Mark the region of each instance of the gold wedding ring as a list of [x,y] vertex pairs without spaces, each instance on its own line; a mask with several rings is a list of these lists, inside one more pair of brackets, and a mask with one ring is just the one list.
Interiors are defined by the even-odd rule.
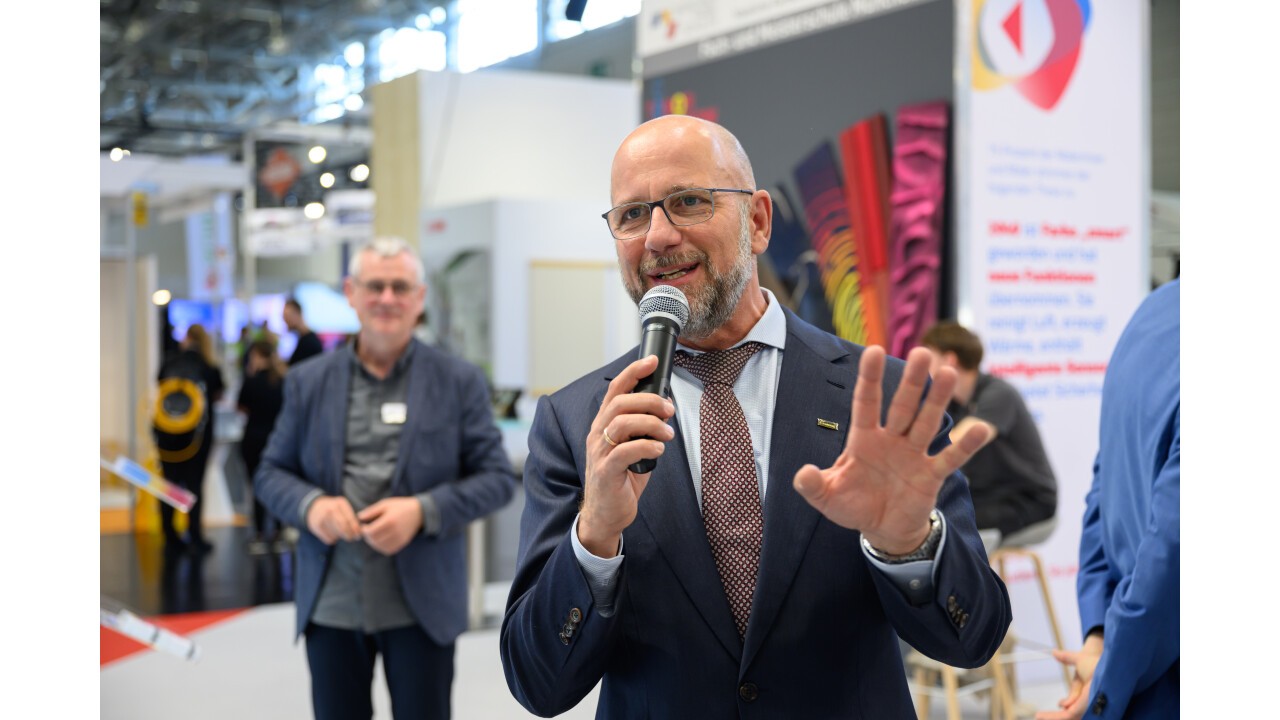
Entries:
[[612,440],[607,431],[607,427],[602,429],[602,433],[605,440],[612,446],[617,447],[618,443]]

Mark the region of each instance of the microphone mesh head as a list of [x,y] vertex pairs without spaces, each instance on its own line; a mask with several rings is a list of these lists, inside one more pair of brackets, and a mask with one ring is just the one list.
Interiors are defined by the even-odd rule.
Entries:
[[674,318],[681,329],[687,324],[690,312],[688,303],[684,293],[675,287],[664,285],[656,285],[644,294],[638,306],[642,322],[647,322],[653,314],[660,314]]

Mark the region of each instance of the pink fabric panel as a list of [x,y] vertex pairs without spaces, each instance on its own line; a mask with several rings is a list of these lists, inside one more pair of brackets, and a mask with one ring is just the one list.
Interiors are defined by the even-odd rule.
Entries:
[[942,226],[945,204],[949,107],[945,101],[900,107],[897,118],[893,159],[893,188],[890,198],[889,264],[890,272],[888,352],[895,357],[903,357],[918,341],[925,329],[937,319],[942,249]]

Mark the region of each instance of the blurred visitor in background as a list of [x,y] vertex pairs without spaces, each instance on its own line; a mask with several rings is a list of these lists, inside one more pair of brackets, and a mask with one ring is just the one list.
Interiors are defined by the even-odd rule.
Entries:
[[249,350],[255,338],[250,324],[247,323],[241,327],[239,336],[236,342],[236,350],[242,377],[247,375],[246,369],[248,364],[249,354]]
[[948,409],[955,424],[950,434],[953,442],[975,424],[986,425],[990,439],[961,469],[967,478],[979,529],[989,552],[1000,543],[998,539],[1055,516],[1057,504],[1057,483],[1036,425],[1019,391],[1007,381],[979,371],[985,348],[975,333],[952,321],[941,321],[929,328],[920,343],[935,354],[929,374],[936,378],[941,367],[953,367],[958,377]]
[[298,527],[297,634],[305,635],[314,714],[319,718],[370,718],[373,713],[371,691],[375,662],[379,654],[396,718],[450,718],[456,637],[467,627],[467,525],[507,504],[517,483],[492,413],[486,380],[481,369],[416,341],[412,334],[425,297],[424,269],[415,251],[400,238],[380,238],[353,253],[344,291],[361,324],[353,343],[291,368],[285,380],[284,405],[255,476],[255,491],[275,516]]
[[250,554],[266,554],[278,539],[278,528],[269,539],[266,534],[267,512],[253,491],[253,478],[283,402],[283,382],[286,366],[277,354],[275,343],[269,340],[257,340],[249,346],[245,377],[237,397],[237,408],[246,418],[240,448],[247,474],[249,494],[253,497],[253,517],[254,535],[249,544]]
[[288,329],[297,336],[297,341],[294,351],[289,359],[289,367],[295,366],[300,362],[323,352],[323,345],[317,334],[309,328],[305,322],[302,308],[299,302],[291,296],[286,301],[283,313],[283,319]]
[[174,509],[164,502],[159,505],[166,552],[188,549],[200,553],[213,549],[203,536],[201,520],[203,481],[214,438],[214,406],[222,397],[225,387],[215,354],[212,339],[201,324],[192,324],[177,351],[169,354],[162,362],[158,377],[160,388],[154,428],[164,478],[196,494],[196,500],[188,514],[188,536],[185,541],[178,535],[174,523]]

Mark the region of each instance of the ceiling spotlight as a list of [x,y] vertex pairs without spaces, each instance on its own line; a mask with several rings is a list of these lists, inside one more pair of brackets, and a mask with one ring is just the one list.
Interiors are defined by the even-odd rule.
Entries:
[[346,46],[343,52],[343,57],[350,68],[359,68],[364,64],[365,58],[365,46],[360,42],[352,42]]
[[310,148],[308,155],[309,160],[314,164],[318,164],[324,160],[327,155],[326,149],[322,146],[317,145]]
[[415,19],[415,25],[419,30],[423,31],[431,29],[433,25],[433,23],[429,16],[425,14],[418,14]]
[[447,17],[446,9],[442,6],[435,6],[429,12],[429,18],[436,26],[444,23]]
[[364,107],[364,102],[362,98],[359,94],[351,94],[346,97],[343,102],[343,105],[346,110],[352,112],[358,111]]
[[155,306],[164,306],[170,303],[171,297],[171,293],[166,289],[159,289],[154,292],[152,296],[152,301]]
[[325,211],[324,205],[319,202],[310,202],[304,208],[304,214],[308,219],[315,220],[319,219],[324,215]]
[[109,155],[110,159],[114,162],[119,162],[124,156],[124,152],[120,147],[115,147],[110,151]]
[[280,55],[286,53],[290,48],[290,44],[288,38],[284,35],[281,25],[281,17],[277,14],[273,14],[270,23],[270,34],[267,43],[267,51],[273,55]]
[[350,172],[350,178],[355,182],[363,182],[367,180],[370,174],[370,170],[368,166],[362,163],[352,168]]
[[148,24],[142,20],[135,18],[129,21],[125,29],[124,38],[127,44],[132,44],[137,43],[146,33],[148,29]]
[[329,172],[324,172],[319,178],[320,185],[324,188],[331,188],[334,184],[336,179],[333,173]]

